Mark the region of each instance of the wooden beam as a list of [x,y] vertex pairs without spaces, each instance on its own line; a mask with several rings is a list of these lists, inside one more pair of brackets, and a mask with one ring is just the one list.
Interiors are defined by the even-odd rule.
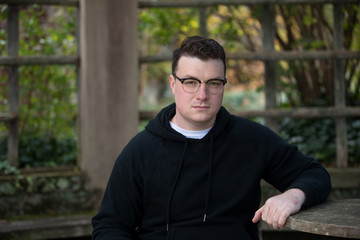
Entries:
[[[262,16],[261,21],[263,36],[262,35],[263,45],[263,51],[271,55],[272,55],[275,50],[275,34],[276,30],[275,25],[275,10],[274,5],[270,4],[263,4],[262,7]],[[264,74],[265,84],[265,107],[267,110],[276,109],[277,107],[277,92],[276,75],[277,77],[276,68],[276,61],[272,60],[265,60],[264,62],[265,70]],[[278,127],[277,119],[269,117],[265,117],[265,124],[271,129],[277,133]]]
[[72,6],[79,6],[79,0],[0,0],[0,4],[22,5],[36,4],[45,5],[53,5]]
[[[274,60],[305,60],[322,59],[320,60],[329,59],[345,59],[360,58],[360,51],[336,50],[330,50],[328,51],[311,51],[303,52],[293,51],[271,52],[254,52],[232,53],[227,53],[227,59],[232,60],[257,60],[261,61]],[[76,65],[80,63],[80,59],[78,55],[71,56],[26,56],[0,57],[0,65],[62,65],[71,64]],[[160,55],[156,56],[144,56],[139,59],[140,63],[152,63],[168,61],[172,61],[172,55]]]
[[359,0],[311,0],[313,1],[305,0],[190,0],[186,1],[139,1],[138,4],[138,8],[176,8],[199,7],[203,7],[221,5],[251,5],[272,4],[326,4],[343,3],[345,4],[352,3],[356,4],[359,3]]
[[19,117],[18,116],[17,114],[9,113],[0,113],[0,121],[8,121],[15,120]]
[[[255,110],[230,111],[232,114],[238,116],[247,118],[262,117],[283,118],[287,117],[292,118],[323,118],[346,117],[360,117],[360,107],[347,107],[343,108],[329,107],[323,108],[304,108],[282,109]],[[142,120],[149,120],[155,117],[158,111],[139,111],[139,118]]]
[[[280,60],[309,60],[318,59],[322,60],[329,59],[343,59],[360,58],[360,51],[336,50],[329,50],[325,51],[297,51],[265,52],[249,52],[227,53],[227,60],[257,60],[261,61]],[[145,56],[140,58],[140,63],[147,63],[156,62],[171,61],[173,56],[169,55]],[[1,57],[0,62],[1,64]]]
[[91,236],[92,229],[91,224],[91,219],[92,215],[77,215],[73,216],[65,216],[49,218],[44,218],[28,220],[20,221],[22,220],[12,221],[5,221],[0,224],[0,235],[2,239],[53,239],[54,237],[59,238],[67,238],[80,237]]
[[[161,8],[174,7],[178,8],[195,7],[204,7],[218,5],[244,5],[271,4],[324,4],[345,3],[343,4],[355,3],[353,4],[359,3],[359,0],[311,0],[313,1],[305,0],[196,0],[198,1],[193,0],[189,1],[164,1],[160,2],[150,1],[138,1],[138,8]],[[0,4],[26,5],[32,4],[51,5],[76,6],[80,6],[79,5],[80,0],[0,0]]]
[[[19,50],[19,7],[17,6],[10,5],[8,9],[8,21],[7,25],[8,35],[7,41],[8,53],[9,57],[17,57]],[[16,168],[18,165],[19,147],[19,143],[18,130],[19,122],[18,118],[14,118],[9,121],[8,126],[8,132],[7,153],[8,163]],[[19,109],[19,75],[17,66],[11,66],[8,70],[8,83],[9,105],[9,109],[10,113],[14,115],[18,115]]]
[[[204,0],[190,1],[163,1],[159,2],[155,1],[138,1],[138,8],[176,8],[199,7],[205,7],[219,5],[249,5],[272,4],[334,4],[338,3],[349,4],[355,4],[359,3],[359,0],[311,0],[313,1],[305,0]],[[33,4],[50,5],[77,6],[79,6],[80,0],[0,0],[0,4],[25,5]]]
[[[348,166],[347,125],[346,117],[337,117],[336,120],[336,143],[337,163],[337,167],[344,168]],[[334,87],[335,105],[338,108],[342,108],[346,106],[346,99],[345,74],[345,64],[344,60],[340,59],[335,59],[333,63],[334,65],[334,81],[335,89]],[[343,4],[336,4],[333,6],[334,18],[334,28],[333,32],[334,42],[334,49],[339,50],[343,50],[343,14],[342,12],[343,8]]]
[[262,61],[271,60],[298,60],[329,59],[341,59],[356,58],[360,58],[360,51],[336,50],[326,50],[316,51],[310,50],[312,51],[287,51],[275,52],[277,51],[269,52],[266,51],[262,52],[236,53],[231,53],[227,54],[229,58],[235,59],[258,60],[264,60]]
[[16,65],[68,65],[66,64],[78,65],[80,61],[80,60],[79,56],[74,55],[76,56],[16,56],[0,57],[0,65],[9,65],[7,66]]
[[[35,178],[33,179],[40,178],[45,178],[64,177],[81,176],[82,174],[78,167],[69,165],[67,166],[45,167],[38,167],[22,168],[18,169],[21,176]],[[10,181],[16,179],[18,179],[19,176],[15,174],[10,174],[12,175],[0,175],[0,181]]]
[[137,36],[137,2],[132,0],[81,0],[80,14],[81,58],[80,105],[80,131],[81,153],[80,168],[89,178],[88,186],[92,189],[98,189],[102,192],[104,191],[114,162],[119,152],[138,131],[138,108],[137,104],[138,94],[138,59]]
[[239,116],[250,118],[257,117],[262,117],[283,118],[287,117],[290,118],[323,118],[346,117],[360,117],[360,107],[349,107],[343,108],[329,107],[326,108],[304,108],[282,109],[278,109],[258,110],[236,111],[232,111],[232,114]]

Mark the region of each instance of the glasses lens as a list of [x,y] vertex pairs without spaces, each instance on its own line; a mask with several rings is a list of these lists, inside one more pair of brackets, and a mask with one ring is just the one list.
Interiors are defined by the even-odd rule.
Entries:
[[222,81],[218,80],[210,80],[207,82],[207,86],[210,92],[214,93],[218,93],[219,92],[223,89],[223,85],[224,86]]
[[194,79],[195,80],[191,79],[186,79],[185,81],[184,79],[182,86],[183,84],[184,91],[191,93],[193,93],[197,91],[200,85],[200,82],[199,81]]

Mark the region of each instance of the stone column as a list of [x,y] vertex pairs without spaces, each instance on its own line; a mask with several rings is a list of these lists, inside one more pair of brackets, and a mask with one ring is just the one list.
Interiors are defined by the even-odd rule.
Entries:
[[138,79],[137,72],[138,68],[137,49],[137,0],[80,0],[80,52],[81,56],[80,69],[80,163],[81,170],[87,174],[90,179],[89,188],[104,190],[115,159],[132,136],[136,134],[138,127],[138,110],[137,106],[138,90]]

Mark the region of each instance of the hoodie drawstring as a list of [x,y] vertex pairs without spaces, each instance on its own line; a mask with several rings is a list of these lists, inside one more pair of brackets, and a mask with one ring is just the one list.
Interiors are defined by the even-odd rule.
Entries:
[[177,172],[176,176],[175,181],[171,190],[171,191],[168,203],[167,213],[166,226],[166,230],[169,231],[170,213],[170,207],[174,192],[179,178],[183,163],[185,156],[186,149],[187,147],[188,141],[186,141],[185,144],[182,154],[179,166]]
[[[210,142],[210,155],[208,163],[208,173],[207,188],[205,205],[203,218],[203,222],[206,222],[208,207],[210,195],[211,181],[212,177],[213,163],[213,137],[211,137]],[[175,189],[179,179],[181,171],[185,156],[186,149],[188,144],[188,141],[186,141],[185,144],[182,154],[180,162],[178,168],[174,184],[173,184],[168,202],[167,211],[166,225],[166,229],[167,233],[169,231],[170,217],[170,207]]]
[[206,220],[208,208],[208,206],[210,195],[211,179],[212,175],[213,163],[213,137],[211,137],[210,142],[210,153],[208,171],[208,181],[207,192],[205,206],[203,220],[204,223]]

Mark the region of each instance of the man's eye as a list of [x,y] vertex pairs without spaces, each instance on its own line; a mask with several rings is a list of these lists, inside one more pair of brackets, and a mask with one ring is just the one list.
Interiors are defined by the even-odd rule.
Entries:
[[184,85],[185,84],[189,86],[196,85],[198,84],[198,81],[196,80],[188,79],[184,81]]
[[209,81],[206,83],[210,86],[217,87],[222,85],[222,82],[217,80],[211,80],[213,81]]

